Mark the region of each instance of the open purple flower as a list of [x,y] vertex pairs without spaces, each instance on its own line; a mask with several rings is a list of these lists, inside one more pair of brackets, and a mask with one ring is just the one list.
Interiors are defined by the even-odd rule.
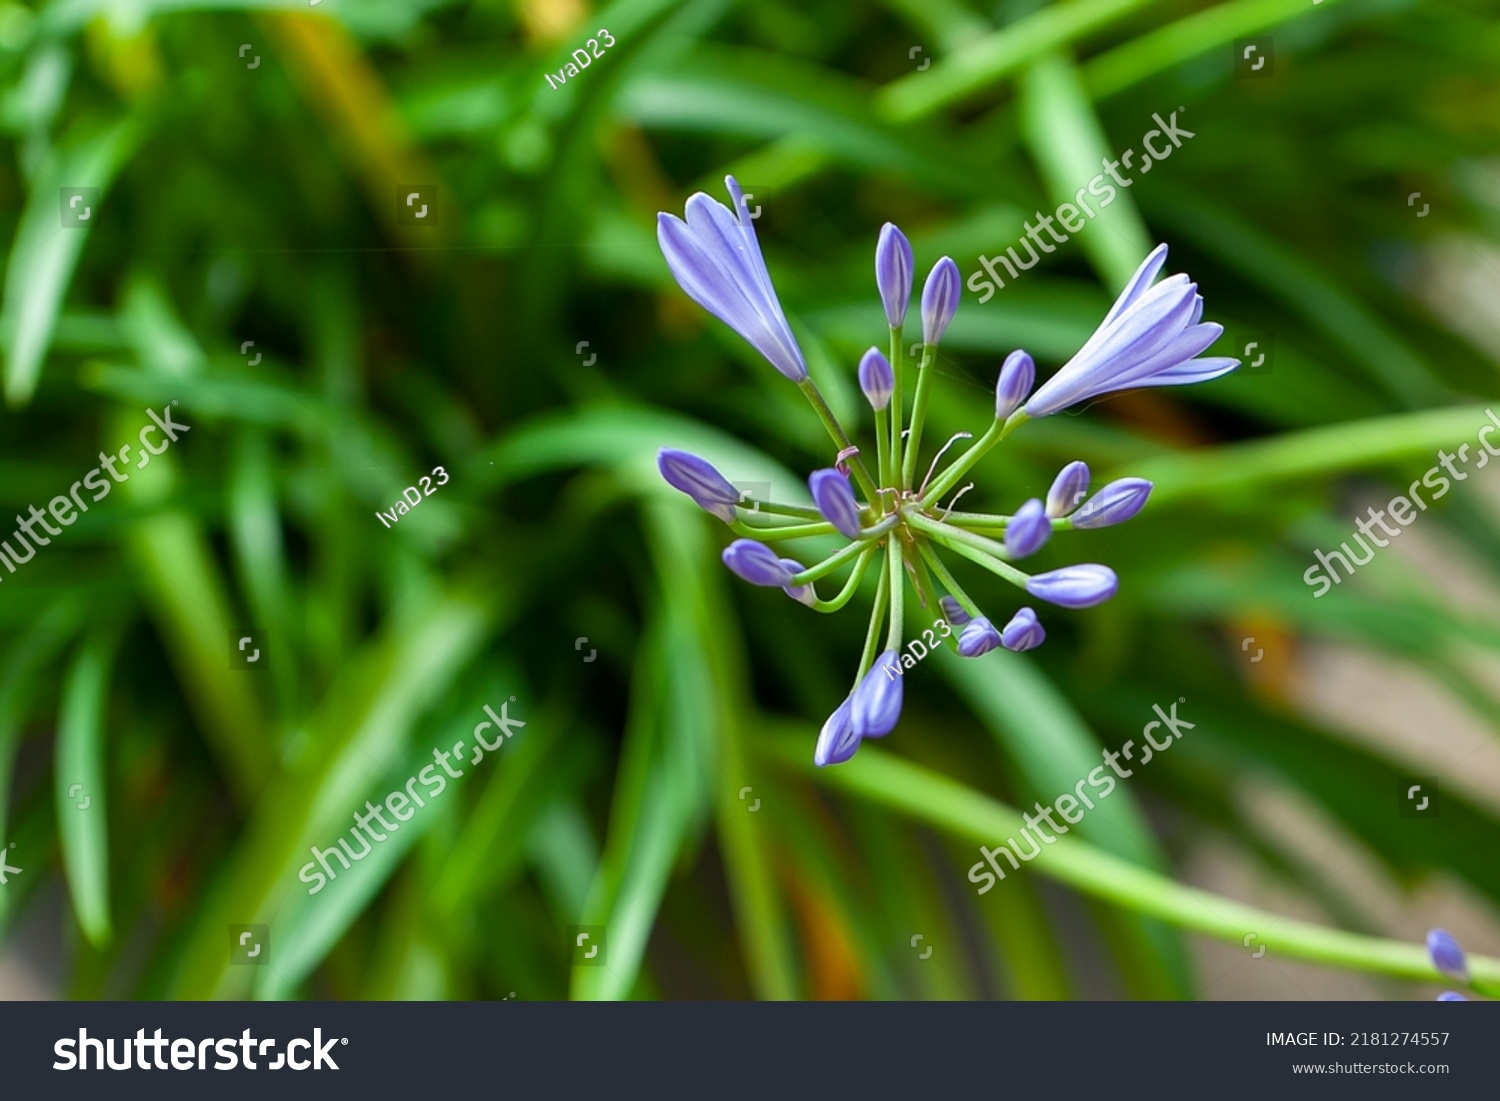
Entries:
[[670,485],[692,498],[699,506],[728,523],[733,523],[736,518],[736,504],[740,498],[739,492],[706,460],[687,452],[670,448],[663,448],[658,451],[658,467],[662,476]]
[[1135,387],[1185,384],[1213,379],[1238,366],[1240,360],[1227,357],[1194,358],[1215,342],[1223,330],[1217,323],[1200,323],[1203,303],[1195,285],[1184,275],[1175,275],[1152,286],[1166,259],[1167,247],[1161,244],[1143,262],[1100,326],[1074,357],[1032,395],[1022,408],[1031,417],[1046,416],[1099,395]]
[[795,383],[808,377],[805,359],[789,327],[766,268],[743,194],[734,177],[725,177],[736,213],[700,191],[686,202],[686,222],[668,213],[658,214],[658,242],[673,276],[687,295],[742,336],[782,374]]

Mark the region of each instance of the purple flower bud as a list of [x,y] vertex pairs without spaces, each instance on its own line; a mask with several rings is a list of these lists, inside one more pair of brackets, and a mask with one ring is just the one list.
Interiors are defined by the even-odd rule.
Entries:
[[1465,982],[1470,980],[1464,951],[1452,934],[1441,928],[1430,930],[1427,936],[1427,949],[1435,967],[1450,978]]
[[1470,1000],[1463,995],[1452,991],[1448,991],[1439,995],[1435,1000],[1442,1002],[1450,1002],[1457,1001],[1466,1002]]
[[742,579],[752,584],[771,587],[786,587],[797,570],[791,570],[767,545],[748,539],[738,539],[723,551],[722,558],[726,566]]
[[1011,352],[1004,362],[997,381],[996,394],[996,420],[1005,420],[1030,394],[1035,378],[1035,365],[1030,355],[1021,349]]
[[[783,586],[784,591],[792,598],[810,607],[815,606],[817,599],[814,583],[809,582],[799,586]],[[783,558],[779,560],[783,567],[795,573],[800,573],[806,568],[800,563],[789,558]]]
[[894,377],[892,367],[884,355],[876,348],[872,346],[862,357],[858,370],[858,378],[861,389],[874,410],[879,411],[886,409],[890,402],[894,387]]
[[851,720],[852,696],[844,701],[827,720],[821,730],[815,750],[814,762],[819,767],[841,763],[852,758],[862,739],[853,732]]
[[1010,520],[1005,530],[1005,546],[1012,558],[1021,558],[1032,554],[1047,542],[1051,532],[1051,522],[1040,500],[1034,498],[1027,501]]
[[1030,577],[1025,586],[1028,592],[1051,603],[1070,608],[1084,608],[1094,606],[1111,598],[1119,588],[1115,572],[1106,566],[1095,564],[1083,564],[1063,568]]
[[1022,607],[1005,627],[1001,637],[1001,643],[1006,649],[1016,652],[1023,652],[1038,647],[1044,642],[1046,634],[1033,609],[1029,607]]
[[956,598],[950,595],[945,595],[938,600],[945,617],[950,624],[956,626],[961,626],[969,623],[971,618],[959,603]]
[[851,722],[854,733],[860,738],[884,736],[893,729],[899,719],[903,697],[903,679],[901,675],[900,656],[897,650],[887,650],[879,656],[851,696]]
[[882,298],[889,325],[893,328],[903,325],[912,287],[914,266],[912,250],[904,234],[894,224],[886,223],[882,228],[878,240],[875,258],[875,269],[877,285]]
[[819,511],[839,532],[851,540],[860,538],[860,508],[849,485],[848,479],[836,469],[828,468],[813,472],[809,479],[809,487],[813,500]]
[[1046,514],[1053,519],[1065,517],[1075,510],[1086,495],[1090,482],[1090,473],[1086,464],[1077,460],[1064,467],[1057,476],[1049,491],[1046,501]]
[[1123,478],[1110,483],[1097,492],[1073,517],[1073,526],[1077,529],[1096,529],[1120,523],[1133,518],[1145,505],[1153,487],[1150,481],[1138,478]]
[[661,448],[658,453],[658,469],[668,484],[689,496],[701,507],[728,523],[732,523],[736,518],[736,506],[741,494],[706,460],[687,452],[670,448]]
[[976,657],[991,651],[1001,644],[1001,635],[987,618],[979,617],[971,620],[963,629],[959,636],[958,652],[961,657]]
[[939,344],[958,307],[961,294],[961,277],[958,267],[950,257],[944,256],[935,264],[926,281],[922,294],[923,343],[934,346]]

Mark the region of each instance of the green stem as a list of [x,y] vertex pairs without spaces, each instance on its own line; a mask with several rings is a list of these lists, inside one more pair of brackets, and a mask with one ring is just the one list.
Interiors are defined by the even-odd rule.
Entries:
[[[889,408],[875,411],[875,417],[877,448],[877,472],[881,487],[891,485],[891,473],[889,463],[889,421],[890,413]],[[884,511],[885,503],[881,494],[881,499],[870,501],[877,510]]]
[[[923,560],[928,549],[923,541],[918,540],[916,544],[919,553],[913,564],[914,568],[915,585],[927,608],[939,618],[934,623],[945,619],[938,601],[936,591],[927,572],[927,568]],[[957,632],[950,630],[949,634],[943,637],[950,649],[956,652],[958,644]]]
[[[815,382],[809,377],[797,384],[809,401],[842,452],[854,446],[829,407]],[[875,502],[877,487],[871,479],[861,457],[856,454],[849,457],[848,463],[868,501]]]
[[1005,422],[993,421],[990,428],[948,468],[931,483],[922,497],[923,505],[938,501],[952,489],[969,469],[991,449],[1030,417],[1020,410],[1016,410]]
[[891,610],[885,650],[894,650],[899,648],[902,636],[904,597],[902,570],[903,557],[898,537],[893,536],[887,540],[889,576],[889,597]]
[[803,538],[837,533],[834,526],[827,522],[778,526],[756,526],[737,521],[729,525],[730,529],[738,534],[763,541]]
[[782,515],[811,520],[823,520],[821,513],[815,508],[787,505],[748,497],[744,497],[739,504],[740,511],[751,515],[760,514]]
[[[953,511],[942,511],[943,522],[956,526],[970,528],[997,528],[1003,531],[1007,526],[1011,516]],[[1053,521],[1054,527],[1060,521]]]
[[[1424,946],[1351,933],[1290,919],[1207,891],[1178,884],[1169,877],[1128,862],[1073,837],[1063,836],[1029,867],[1037,872],[1130,910],[1242,946],[1251,933],[1272,953],[1411,980],[1455,986],[1433,967]],[[956,781],[867,744],[853,761],[834,769],[815,771],[821,782],[933,826],[963,840],[991,846],[1014,834],[1022,819],[1019,812]],[[815,770],[802,739],[776,739],[755,744],[789,769],[813,775]],[[1500,959],[1471,955],[1467,959],[1476,987],[1500,982]],[[1008,876],[1017,874],[1002,860]]]
[[902,325],[890,328],[891,363],[893,371],[893,391],[891,404],[890,451],[889,481],[882,484],[894,485],[897,472],[901,469],[902,455],[902,433],[905,415],[903,398],[904,349],[902,343]]
[[983,544],[999,545],[983,538],[936,522],[920,516],[906,515],[909,525],[957,553],[973,561],[1015,585],[1023,588],[1030,577],[983,548]]
[[857,687],[872,665],[877,652],[877,641],[886,606],[886,598],[889,574],[885,569],[881,569],[869,627],[860,663],[853,684]]
[[924,558],[947,590],[955,597],[963,608],[971,617],[978,618],[982,616],[978,604],[969,597],[956,580],[936,552],[927,541],[921,540],[918,545]]
[[920,448],[920,440],[926,413],[927,402],[935,372],[933,365],[937,347],[924,344],[913,406],[910,430],[908,435],[902,471],[902,487],[908,489],[912,487],[915,468]]
[[848,603],[856,591],[877,548],[876,546],[867,546],[856,562],[854,568],[839,594],[830,600],[818,600],[813,606],[814,610],[826,613],[836,612]]
[[835,570],[841,565],[872,546],[867,540],[848,544],[830,557],[795,575],[788,583],[788,587],[800,586],[824,577]]

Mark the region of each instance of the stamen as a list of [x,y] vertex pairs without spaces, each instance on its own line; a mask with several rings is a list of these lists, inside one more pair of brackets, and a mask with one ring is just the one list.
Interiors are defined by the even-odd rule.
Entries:
[[858,455],[860,449],[856,446],[851,445],[838,453],[835,465],[839,472],[847,477],[851,474],[848,465],[847,460],[852,457]]
[[967,439],[972,438],[972,434],[967,432],[959,432],[949,439],[934,458],[927,474],[916,496],[920,497],[925,491],[935,472],[936,466],[945,452],[956,442],[960,439]]
[[959,499],[965,493],[974,487],[975,483],[971,482],[960,489],[955,495],[945,510],[943,510],[943,521],[948,520]]

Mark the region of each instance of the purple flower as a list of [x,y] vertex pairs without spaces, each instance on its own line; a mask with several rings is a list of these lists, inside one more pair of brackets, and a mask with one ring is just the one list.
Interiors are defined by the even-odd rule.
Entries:
[[860,508],[849,485],[848,479],[836,469],[829,468],[814,472],[809,479],[809,487],[813,500],[819,511],[840,533],[852,540],[858,539],[860,534]]
[[1044,642],[1046,634],[1033,609],[1029,607],[1022,607],[1005,627],[1001,636],[1001,643],[1006,649],[1016,652],[1023,652],[1038,647]]
[[1123,478],[1110,483],[1104,487],[1080,508],[1072,521],[1075,529],[1094,529],[1121,523],[1134,517],[1145,506],[1154,484],[1142,478]]
[[854,733],[860,738],[884,736],[894,728],[900,716],[903,696],[903,681],[898,650],[887,650],[880,655],[852,694],[850,719]]
[[727,567],[742,579],[754,585],[773,587],[787,587],[793,577],[800,569],[790,569],[786,564],[789,560],[780,559],[768,546],[750,539],[736,539],[722,553],[722,559]]
[[950,257],[944,256],[933,267],[924,285],[922,299],[923,343],[936,346],[941,340],[958,307],[961,294],[961,277],[958,267]]
[[1090,473],[1086,464],[1077,460],[1064,467],[1057,476],[1048,493],[1046,501],[1046,515],[1054,519],[1066,517],[1075,509],[1087,493],[1090,482]]
[[951,625],[960,626],[967,624],[972,619],[959,603],[957,599],[950,595],[945,595],[938,601],[945,617]]
[[1090,398],[1127,388],[1191,383],[1216,378],[1239,365],[1238,359],[1224,357],[1194,358],[1210,346],[1224,330],[1216,323],[1200,323],[1203,301],[1186,275],[1176,275],[1151,286],[1166,259],[1167,247],[1161,244],[1143,262],[1100,326],[1074,357],[1034,393],[1023,409],[1031,417],[1046,416]]
[[875,269],[877,285],[882,299],[889,326],[895,328],[903,324],[908,305],[913,282],[913,255],[908,240],[895,224],[885,223],[880,232],[875,257]]
[[894,386],[894,377],[892,367],[884,355],[876,348],[872,346],[862,357],[858,370],[858,378],[860,386],[873,410],[878,411],[886,409],[890,403]]
[[699,506],[728,523],[732,523],[736,518],[736,504],[740,499],[740,493],[706,460],[687,452],[670,448],[661,448],[658,453],[658,469],[667,483],[692,498]]
[[841,763],[853,757],[862,739],[854,733],[851,720],[852,696],[844,701],[826,721],[820,733],[816,746],[814,760],[818,767]]
[[1047,542],[1051,532],[1051,522],[1040,500],[1034,498],[1027,501],[1010,520],[1005,530],[1005,546],[1012,558],[1021,558],[1032,554]]
[[1104,565],[1084,564],[1059,569],[1031,577],[1024,587],[1033,595],[1052,603],[1071,608],[1084,608],[1094,606],[1111,598],[1117,590],[1118,582],[1114,571]]
[[[816,606],[817,596],[814,583],[809,582],[799,586],[783,585],[783,590],[792,598],[810,607]],[[802,572],[806,567],[795,560],[788,558],[782,558],[779,563],[794,574]]]
[[1016,350],[1009,354],[1003,364],[997,381],[996,394],[996,420],[1005,420],[1031,392],[1035,377],[1035,364],[1029,354],[1022,350]]
[[1435,967],[1448,977],[1464,982],[1470,980],[1464,951],[1452,934],[1442,928],[1435,928],[1427,934],[1427,946],[1429,954]]
[[733,177],[725,177],[736,213],[699,191],[686,204],[686,222],[664,212],[658,215],[658,242],[673,276],[687,295],[742,336],[782,374],[796,383],[808,377],[804,357],[789,327],[766,268],[741,189]]
[[1463,995],[1452,991],[1448,991],[1439,995],[1435,1000],[1443,1002],[1450,1002],[1457,1001],[1466,1002],[1470,1000]]
[[1001,635],[987,618],[979,617],[971,620],[963,629],[959,636],[958,652],[961,657],[976,657],[991,651],[1001,644]]

